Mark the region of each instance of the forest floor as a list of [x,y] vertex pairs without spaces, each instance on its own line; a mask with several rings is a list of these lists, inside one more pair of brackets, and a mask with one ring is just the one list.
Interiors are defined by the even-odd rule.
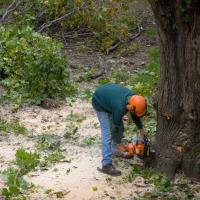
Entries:
[[[63,199],[84,200],[89,200],[100,199],[104,200],[111,199],[129,199],[140,193],[152,190],[152,184],[145,184],[143,177],[137,177],[133,182],[129,183],[128,176],[132,169],[132,160],[125,160],[114,157],[114,163],[116,167],[122,171],[122,176],[113,178],[97,171],[97,167],[101,167],[101,153],[100,130],[96,116],[91,104],[91,99],[85,100],[77,98],[70,102],[62,103],[57,108],[45,109],[40,106],[30,105],[25,106],[13,111],[9,104],[0,105],[1,118],[11,122],[15,118],[28,130],[28,134],[24,135],[7,133],[0,132],[0,144],[1,148],[0,155],[0,171],[14,165],[16,149],[23,148],[29,151],[33,151],[38,150],[38,145],[40,145],[40,140],[37,139],[41,136],[54,135],[59,142],[59,151],[65,157],[57,162],[29,173],[24,178],[35,186],[30,191],[29,196],[31,200],[56,199],[62,195]],[[126,57],[113,55],[111,56],[106,56],[106,62],[111,61],[109,65],[109,69],[114,67],[119,68],[123,65],[126,71],[132,73],[135,69],[143,67],[148,61],[146,51],[152,44],[142,37],[138,39],[140,46],[139,51]],[[66,52],[71,67],[72,77],[76,77],[81,66],[86,67],[84,72],[86,76],[91,67],[98,63],[98,58],[103,55],[93,53],[92,54],[70,51]],[[99,79],[91,81],[80,82],[80,88],[94,90],[98,84]],[[103,77],[104,78],[110,79],[111,71],[107,70]],[[74,135],[66,136],[69,129],[74,131]],[[0,177],[0,187],[4,187],[4,181]],[[52,143],[54,143],[55,137],[52,137]]]
[[[1,148],[0,155],[0,170],[2,171],[12,167],[16,167],[16,153],[17,149],[22,148],[29,152],[40,151],[41,158],[45,164],[41,165],[34,170],[25,175],[24,179],[33,186],[25,193],[31,200],[52,200],[61,198],[68,200],[109,200],[113,199],[120,200],[132,200],[137,196],[154,190],[154,185],[147,181],[141,176],[138,175],[133,178],[130,176],[133,172],[133,159],[126,160],[126,159],[113,158],[114,165],[123,172],[121,177],[111,177],[97,171],[97,167],[101,167],[101,152],[100,129],[96,115],[91,104],[91,98],[83,98],[87,94],[81,93],[80,98],[66,99],[66,102],[61,103],[56,106],[50,105],[51,108],[46,108],[34,105],[25,105],[16,110],[12,108],[10,104],[4,104],[0,106],[1,119],[5,120],[11,123],[15,120],[16,129],[21,126],[26,128],[27,134],[18,134],[11,132],[0,132],[0,144]],[[85,67],[82,76],[83,80],[78,83],[83,92],[88,89],[94,91],[97,86],[100,79],[108,79],[112,81],[112,73],[110,69],[101,77],[92,81],[86,81],[83,77],[88,75],[89,67],[95,65],[100,55],[74,52],[67,52],[71,70],[72,77],[76,79],[78,74],[80,79],[80,66]],[[120,56],[106,56],[109,69],[116,67],[117,71],[122,65],[127,72],[134,73],[134,69],[143,68],[148,62],[147,50],[155,44],[145,39],[144,35],[137,39],[140,46],[139,50],[135,54],[126,57]],[[3,176],[0,176],[0,188],[6,187]],[[195,188],[199,188],[199,184],[195,184]],[[189,199],[183,196],[183,200]],[[55,104],[50,101],[49,103]]]
[[[25,175],[24,178],[27,182],[33,184],[26,195],[32,200],[52,200],[61,198],[68,200],[109,200],[113,199],[120,200],[132,200],[136,197],[154,189],[153,184],[149,183],[142,176],[137,176],[130,181],[130,175],[133,169],[133,159],[128,160],[113,158],[114,165],[123,172],[121,177],[111,177],[97,171],[97,167],[101,167],[101,154],[100,129],[96,115],[91,104],[91,94],[99,84],[99,81],[106,79],[110,81],[120,78],[124,73],[132,74],[138,69],[144,68],[149,62],[147,53],[150,48],[157,45],[156,39],[149,38],[143,33],[133,41],[127,44],[127,48],[130,46],[128,54],[125,48],[123,52],[114,52],[109,55],[105,55],[91,51],[89,52],[80,51],[81,48],[73,49],[69,49],[65,51],[70,65],[71,77],[77,82],[78,88],[82,90],[77,98],[68,98],[57,106],[48,106],[52,108],[46,108],[34,105],[25,105],[16,110],[12,108],[10,104],[6,104],[0,105],[0,119],[5,120],[11,123],[15,120],[15,129],[20,129],[20,126],[26,127],[27,134],[19,134],[11,132],[0,132],[0,172],[10,167],[16,167],[16,153],[17,149],[22,148],[32,152],[36,151],[40,152],[42,160],[45,162],[34,170]],[[99,68],[99,57],[105,59],[107,65],[105,73],[97,79],[92,80],[88,78],[95,67],[94,74]],[[0,175],[0,188],[6,187],[4,178]],[[188,198],[183,196],[183,199],[187,200]],[[119,72],[116,76],[115,72]],[[194,186],[199,188],[199,185]],[[2,92],[0,87],[0,94]]]
[[[3,113],[5,118],[17,117],[20,121],[30,132],[30,136],[17,135],[9,134],[0,136],[0,144],[1,148],[0,155],[0,169],[2,170],[11,165],[11,161],[15,159],[15,153],[17,149],[22,147],[29,151],[37,150],[38,143],[34,138],[39,135],[53,134],[59,137],[61,144],[61,151],[65,158],[52,166],[29,173],[25,178],[29,183],[33,183],[36,187],[30,193],[30,199],[56,199],[56,194],[61,191],[64,195],[64,199],[83,199],[87,200],[92,199],[128,199],[138,193],[150,190],[152,185],[145,185],[143,178],[138,178],[131,183],[128,183],[126,176],[129,174],[132,166],[131,161],[117,159],[113,159],[116,167],[123,171],[123,176],[112,178],[97,171],[96,168],[101,165],[100,136],[100,132],[95,113],[92,108],[90,102],[77,100],[72,106],[66,105],[62,105],[60,108],[49,110],[36,106],[26,106],[12,114],[7,110],[4,109]],[[83,121],[75,123],[78,129],[76,134],[77,138],[65,139],[64,134],[66,131],[66,126],[71,126],[69,120],[67,120],[67,116],[71,116],[71,112],[82,117]],[[2,187],[4,183],[1,179],[0,186]]]

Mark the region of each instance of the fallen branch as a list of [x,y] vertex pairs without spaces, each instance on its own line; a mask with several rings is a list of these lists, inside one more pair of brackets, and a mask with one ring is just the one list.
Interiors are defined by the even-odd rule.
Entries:
[[[106,50],[106,54],[108,54],[113,51],[116,50],[121,43],[121,40],[118,40],[115,44]],[[141,33],[143,29],[142,27],[138,26],[138,33],[134,35],[129,37],[129,40],[133,40],[140,36]]]
[[63,40],[64,46],[67,46],[67,42],[64,36],[64,32],[62,31],[61,30],[61,35]]
[[58,22],[62,21],[67,18],[72,16],[79,12],[84,6],[86,4],[84,4],[80,7],[78,7],[73,10],[69,13],[66,14],[62,16],[47,23],[45,23],[39,28],[38,32],[41,32],[45,29],[49,27]]
[[80,33],[78,34],[77,32],[77,34],[65,36],[66,39],[74,39],[80,37],[91,36],[95,35],[93,33],[89,32],[87,33]]
[[138,25],[138,33],[137,33],[134,35],[129,37],[130,40],[133,40],[140,36],[141,32],[142,34],[143,28],[142,27]]
[[[65,44],[64,48],[67,49],[76,49],[77,48],[78,49],[79,48],[80,50],[81,46],[80,44]],[[92,50],[96,50],[97,48],[97,46],[95,45],[88,45],[86,46]]]
[[[38,13],[36,15],[36,19],[39,19],[42,18],[43,15],[47,13],[47,10],[42,11],[44,12]],[[40,20],[38,20],[38,21],[39,21]]]
[[66,37],[73,35],[76,33],[80,34],[78,33],[84,33],[89,32],[89,29],[87,28],[82,28],[80,29],[76,28],[76,29],[71,31],[65,32],[63,36]]
[[5,12],[0,20],[0,24],[3,24],[8,16],[20,5],[21,1],[15,0],[7,7],[7,8]]
[[[118,39],[113,46],[110,47],[106,50],[106,54],[108,54],[113,51],[116,50],[121,43],[121,41],[122,40]],[[129,37],[129,40],[133,40],[140,36],[141,32],[142,32],[143,28],[138,25],[138,33],[135,35]]]
[[100,70],[96,73],[97,74],[91,75],[91,79],[95,79],[98,78],[104,74],[107,69],[107,64],[105,60],[105,57],[104,59],[100,58],[99,59]]
[[116,49],[117,49],[117,47],[121,44],[121,40],[117,40],[119,41],[115,41],[117,42],[112,46],[106,50],[106,54],[108,54]]

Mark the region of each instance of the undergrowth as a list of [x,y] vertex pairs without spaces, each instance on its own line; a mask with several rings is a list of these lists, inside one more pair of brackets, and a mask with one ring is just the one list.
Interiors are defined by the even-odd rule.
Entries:
[[11,101],[15,106],[25,103],[32,103],[39,104],[42,100],[46,98],[61,99],[74,93],[76,89],[70,79],[67,60],[61,53],[62,44],[54,40],[47,36],[41,35],[28,26],[19,27],[13,26],[0,26],[0,43],[2,47],[0,50],[0,57],[2,58],[0,62],[0,84],[6,87],[5,97]]
[[70,121],[80,123],[85,120],[86,120],[86,116],[81,115],[77,113],[74,113],[72,110],[70,113],[66,118],[67,121]]
[[[151,96],[153,92],[159,81],[160,73],[159,71],[160,67],[160,53],[158,47],[153,47],[155,48],[151,48],[148,52],[149,58],[149,64],[143,69],[136,70],[129,84],[130,89],[131,89],[135,92],[133,93],[139,94],[146,97],[148,107],[146,116],[144,117],[143,122],[145,130],[148,134],[150,137],[154,135],[156,130],[156,115],[155,110],[152,105],[151,102]],[[135,126],[133,130],[132,128],[131,130],[132,126],[130,123],[129,131],[129,133],[132,129],[134,133],[136,131],[136,127]]]
[[153,189],[141,195],[138,195],[138,197],[133,197],[132,200],[180,200],[178,199],[185,200],[192,200],[194,196],[194,190],[187,184],[185,180],[181,180],[181,179],[176,182],[172,182],[163,175],[155,171],[154,169],[150,168],[143,168],[139,166],[134,166],[131,171],[130,174],[125,177],[124,176],[124,181],[128,181],[128,182],[132,183],[137,176],[141,177],[144,179],[144,183],[148,185],[151,184],[153,185]]
[[147,97],[151,96],[153,91],[155,87],[159,81],[160,71],[159,73],[160,65],[160,52],[158,48],[157,47],[155,48],[151,48],[148,52],[149,57],[150,61],[145,68],[146,69],[142,69],[136,70],[134,75],[132,79],[130,84],[132,88],[135,93],[140,94]]
[[92,146],[96,144],[100,144],[100,141],[98,137],[90,136],[92,137],[87,137],[83,139],[83,144],[87,145],[88,146]]
[[24,127],[22,123],[20,123],[19,119],[15,118],[15,119],[10,120],[12,121],[8,121],[1,119],[0,120],[0,131],[5,132],[3,133],[8,133],[12,132],[16,134],[21,134],[25,135],[29,132],[28,131],[25,126]]
[[68,17],[63,20],[58,20],[50,25],[42,31],[46,31],[49,35],[53,35],[58,38],[59,37],[65,40],[81,40],[77,37],[80,36],[89,34],[87,42],[91,41],[92,44],[97,46],[99,50],[104,50],[112,46],[115,41],[119,39],[123,41],[127,40],[130,34],[130,32],[137,28],[138,16],[133,14],[134,13],[130,10],[134,8],[136,1],[132,2],[123,0],[120,1],[116,0],[110,1],[86,0],[82,0],[66,1],[60,0],[46,1],[35,0],[31,1],[25,2],[23,5],[18,7],[11,18],[13,22],[19,25],[23,24],[27,24],[34,27],[36,30],[40,30],[44,25],[48,25],[50,22],[63,16],[69,13],[75,13]]
[[148,27],[144,30],[144,34],[151,39],[155,39],[157,34],[156,29],[155,27]]
[[21,149],[17,149],[15,156],[15,161],[17,165],[18,168],[10,167],[9,168],[2,171],[1,170],[1,174],[5,181],[6,185],[7,186],[0,189],[2,195],[5,200],[11,200],[9,199],[16,200],[24,200],[28,199],[26,193],[26,191],[32,187],[33,185],[24,180],[23,175],[24,175],[33,170],[39,165],[40,161],[40,157],[35,151],[34,153],[25,151],[24,149],[20,148]]
[[25,175],[32,171],[40,169],[42,170],[46,169],[56,163],[59,162],[65,158],[60,149],[60,139],[58,136],[50,134],[45,134],[47,135],[41,135],[32,137],[37,140],[37,150],[34,152],[29,152],[22,148],[17,149],[16,151],[14,164],[17,166],[13,167],[9,167],[7,170],[1,171],[1,175],[4,179],[6,184],[0,191],[5,200],[11,200],[9,199],[16,200],[24,200],[28,199],[28,195],[27,192],[33,185],[25,181],[23,177]]
[[23,149],[21,148],[16,151],[16,164],[19,166],[20,170],[20,174],[22,175],[26,174],[32,170],[33,170],[39,165],[40,161],[40,155],[38,153],[34,152],[35,153],[29,152],[27,152]]
[[60,137],[54,134],[45,134],[43,135],[39,135],[34,137],[37,141],[37,149],[41,156],[40,167],[41,169],[45,169],[54,164],[65,158],[61,151],[61,144]]
[[1,172],[1,173],[5,180],[7,186],[0,189],[2,195],[4,199],[5,200],[11,200],[9,199],[16,200],[26,200],[27,198],[25,194],[24,194],[27,189],[29,188],[29,184],[24,180],[17,169],[11,167]]
[[71,141],[76,141],[78,138],[79,137],[78,132],[79,127],[75,124],[77,123],[69,123],[71,124],[67,125],[64,131],[64,138]]

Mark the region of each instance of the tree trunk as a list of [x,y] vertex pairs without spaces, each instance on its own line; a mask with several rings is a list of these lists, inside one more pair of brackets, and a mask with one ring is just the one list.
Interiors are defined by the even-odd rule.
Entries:
[[169,178],[173,178],[177,170],[181,170],[189,177],[200,179],[200,0],[149,0],[150,3],[155,16],[159,38],[161,55],[161,63],[160,78],[157,108],[157,117],[156,154],[155,165],[158,170],[166,174]]

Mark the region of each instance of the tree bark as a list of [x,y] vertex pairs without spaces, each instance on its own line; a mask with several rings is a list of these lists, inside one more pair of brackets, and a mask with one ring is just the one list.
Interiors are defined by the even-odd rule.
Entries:
[[149,0],[150,3],[155,16],[159,38],[161,57],[161,61],[160,78],[157,107],[157,123],[156,146],[156,152],[155,167],[161,172],[166,174],[169,178],[173,178],[177,170],[181,170],[189,177],[200,179],[200,0]]

